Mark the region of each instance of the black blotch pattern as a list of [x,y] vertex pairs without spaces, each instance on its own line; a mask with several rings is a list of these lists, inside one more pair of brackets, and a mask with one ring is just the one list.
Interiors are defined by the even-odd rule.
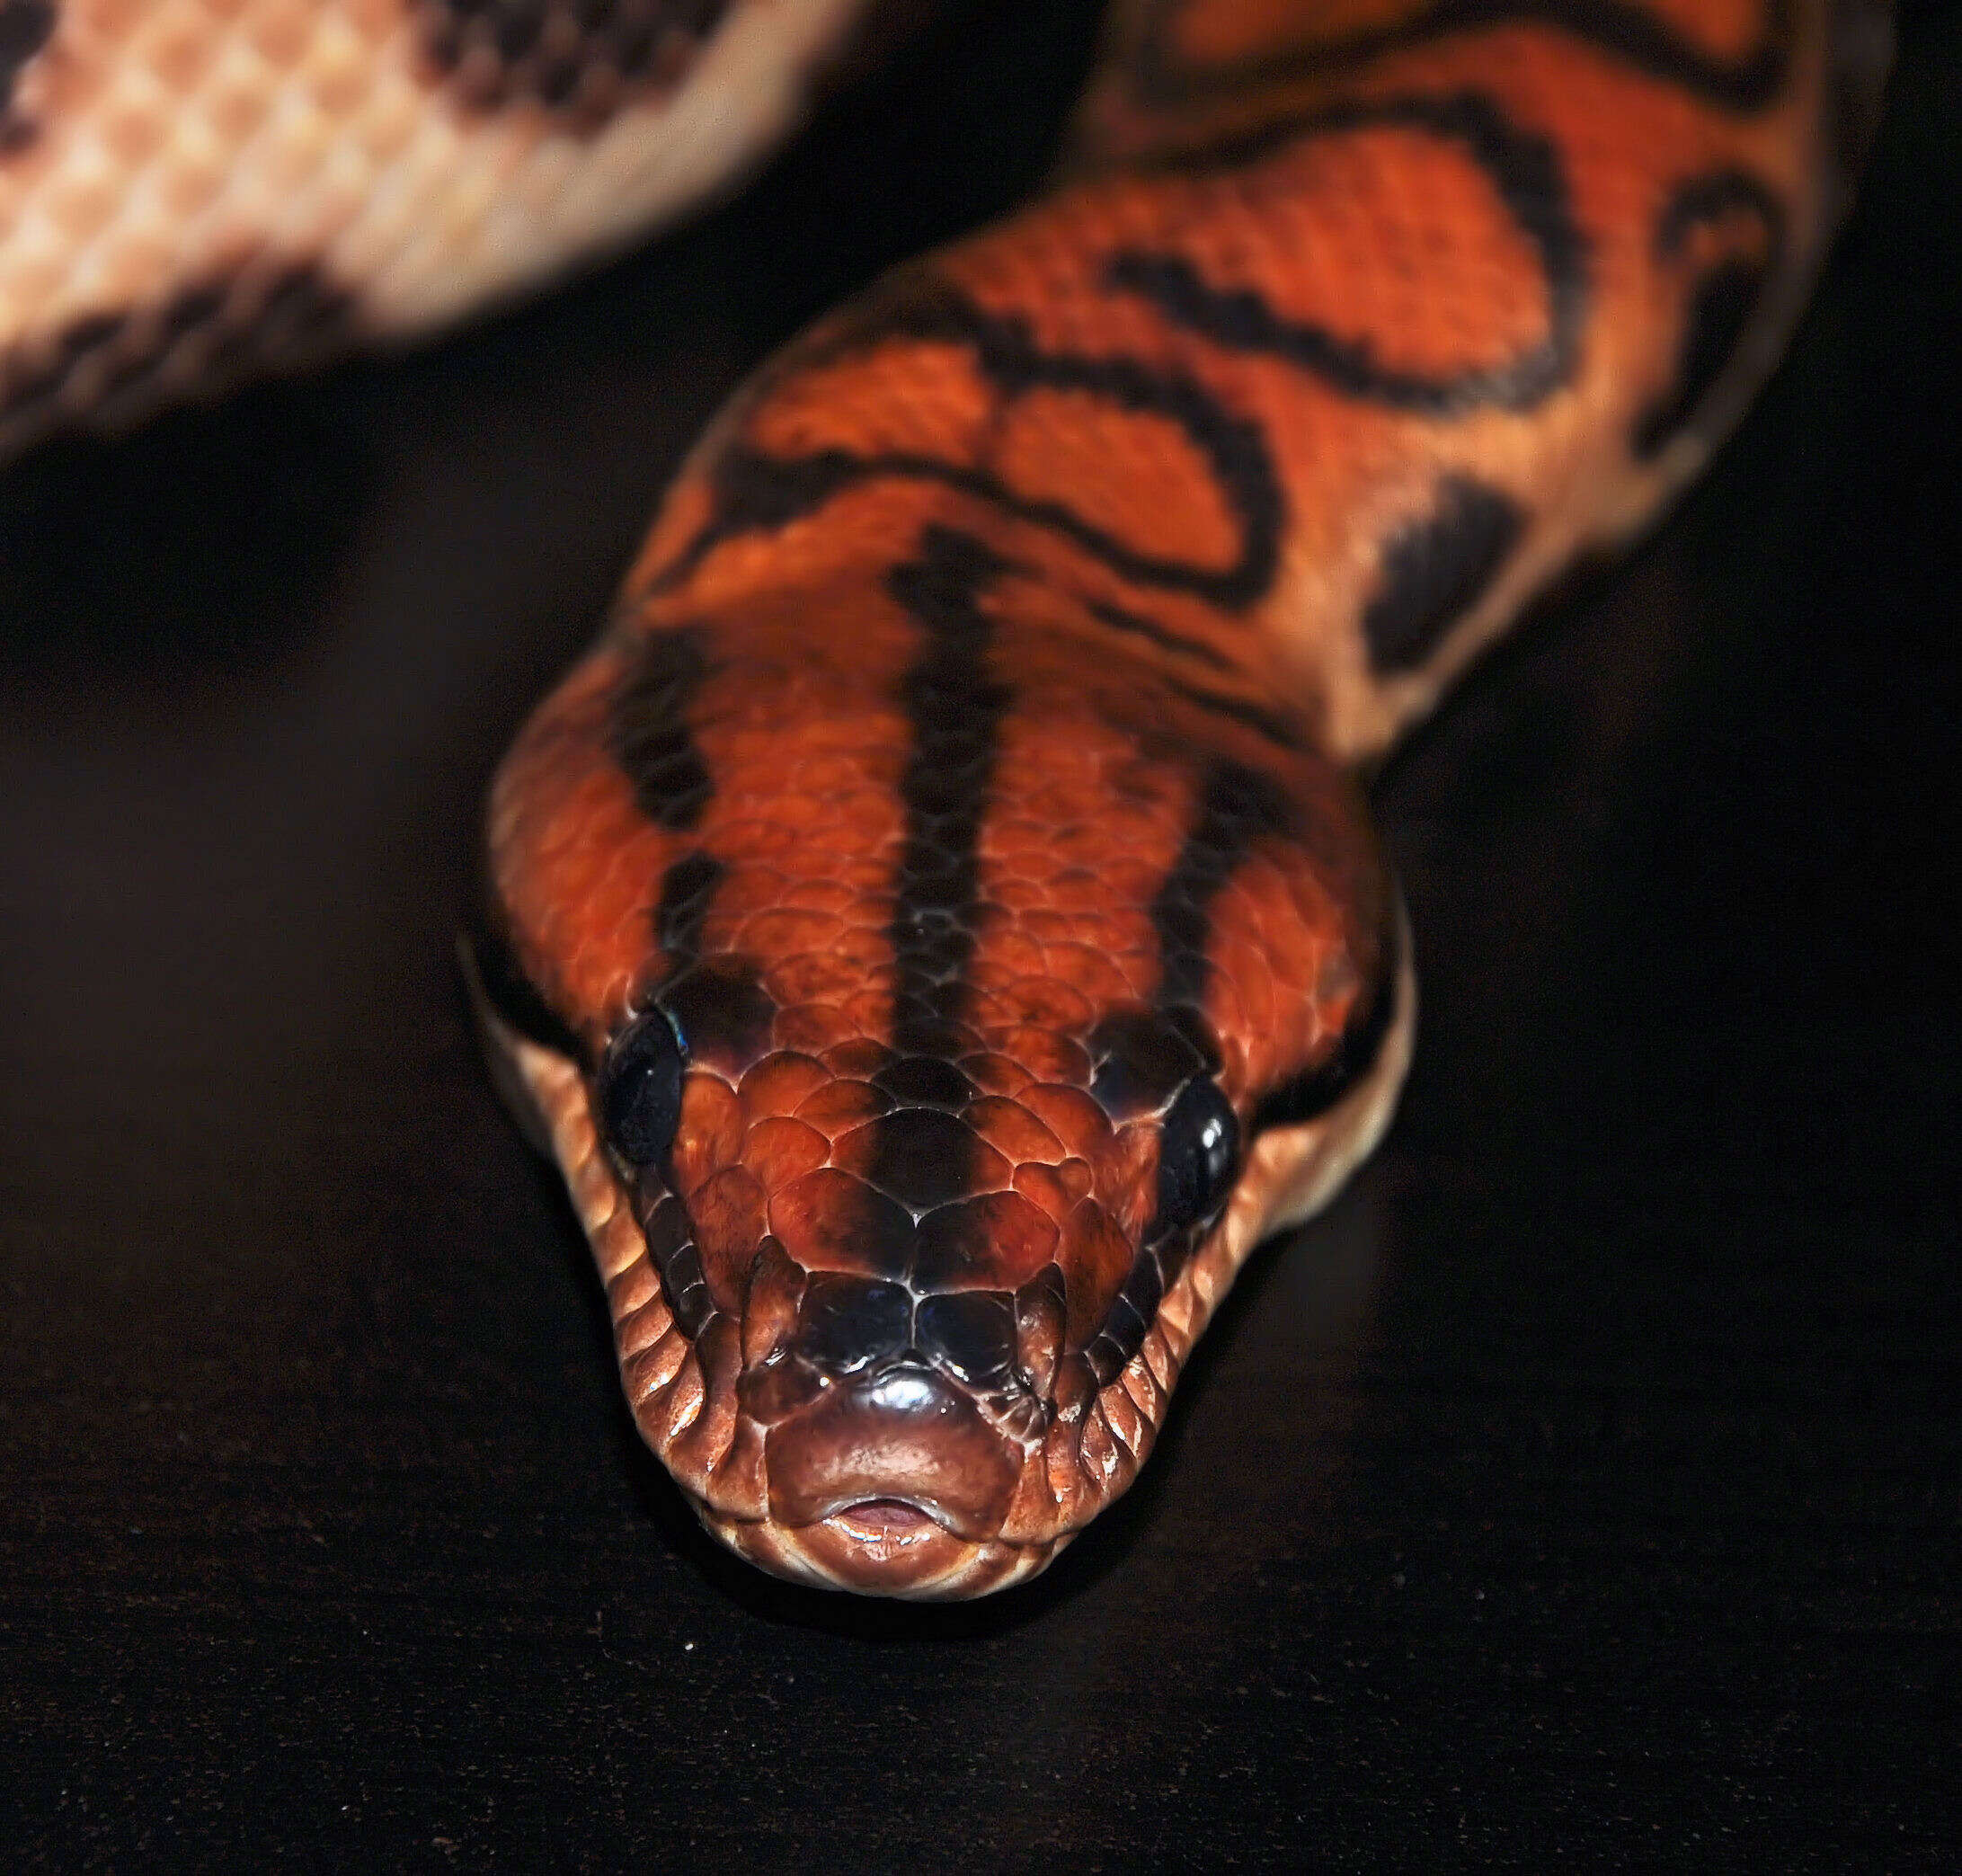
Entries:
[[937,1056],[921,1054],[902,1057],[873,1074],[872,1080],[901,1101],[918,1107],[944,1108],[960,1113],[975,1097],[977,1091],[968,1077],[951,1062]]
[[1738,223],[1750,248],[1725,254],[1701,271],[1691,291],[1671,388],[1638,416],[1631,443],[1638,458],[1652,458],[1692,424],[1732,360],[1783,257],[1786,221],[1781,203],[1767,186],[1746,172],[1727,169],[1694,179],[1674,192],[1658,220],[1653,246],[1658,262],[1665,264],[1679,257],[1697,227]]
[[1170,102],[1301,76],[1336,75],[1393,53],[1450,35],[1518,22],[1549,25],[1590,42],[1644,73],[1677,84],[1714,104],[1745,112],[1763,108],[1781,92],[1789,67],[1795,38],[1793,0],[1767,0],[1758,41],[1735,58],[1714,58],[1669,29],[1653,12],[1623,0],[1443,0],[1395,22],[1339,38],[1317,38],[1299,49],[1201,65],[1173,55],[1174,22],[1184,0],[1158,0],[1147,17],[1134,54],[1137,86],[1154,102]]
[[1039,349],[1022,318],[989,314],[943,283],[919,276],[821,342],[808,345],[786,362],[786,370],[867,351],[894,337],[969,346],[982,375],[1005,400],[1037,388],[1075,389],[1108,400],[1125,413],[1159,416],[1182,430],[1204,459],[1240,534],[1240,552],[1230,566],[1214,567],[1152,555],[1083,519],[1062,502],[1023,498],[987,470],[917,452],[890,451],[860,455],[833,448],[791,458],[767,456],[739,442],[726,447],[710,471],[715,494],[712,515],[655,582],[657,591],[676,587],[720,542],[743,533],[774,530],[812,512],[846,489],[882,476],[928,480],[955,488],[1018,518],[1059,531],[1131,582],[1196,594],[1229,609],[1244,609],[1267,592],[1276,570],[1285,506],[1279,477],[1258,424],[1232,413],[1196,379],[1127,358],[1094,358]]
[[0,453],[11,454],[48,435],[88,428],[115,429],[150,413],[191,387],[211,391],[266,369],[289,368],[351,340],[358,328],[351,298],[309,265],[241,265],[229,274],[188,285],[160,304],[124,312],[84,315],[50,336],[23,342],[0,360]]
[[713,791],[713,778],[694,741],[687,716],[698,689],[712,670],[700,628],[682,627],[648,633],[641,643],[634,668],[613,701],[608,735],[608,751],[631,784],[639,811],[651,822],[672,832],[694,829]]
[[1517,411],[1534,407],[1572,378],[1589,296],[1587,242],[1574,217],[1565,171],[1552,142],[1509,123],[1492,98],[1469,92],[1443,97],[1406,97],[1349,104],[1281,120],[1165,160],[1160,168],[1215,170],[1253,164],[1308,139],[1385,125],[1417,129],[1460,146],[1487,175],[1505,209],[1540,257],[1547,313],[1546,334],[1508,360],[1453,374],[1431,376],[1385,366],[1367,337],[1345,337],[1316,325],[1284,320],[1252,289],[1211,287],[1185,258],[1129,249],[1112,255],[1105,276],[1112,288],[1143,298],[1171,322],[1229,350],[1276,356],[1312,372],[1348,396],[1434,417],[1456,417],[1489,404]]
[[1161,1014],[1181,1005],[1202,1009],[1210,966],[1207,956],[1212,900],[1258,838],[1284,836],[1294,827],[1294,810],[1284,790],[1272,777],[1234,760],[1212,761],[1206,772],[1198,814],[1152,902],[1150,914],[1160,953],[1160,980],[1155,1000]]
[[969,1185],[972,1134],[962,1122],[939,1107],[904,1106],[892,1109],[875,1123],[877,1148],[874,1163],[867,1177],[870,1184],[918,1215],[963,1196]]
[[738,958],[717,957],[696,965],[661,987],[659,1002],[673,1019],[693,1055],[721,1071],[739,1074],[767,1049],[777,1008],[750,964]]
[[1452,625],[1480,600],[1520,539],[1526,514],[1510,497],[1468,476],[1452,475],[1441,480],[1433,513],[1394,534],[1382,547],[1379,587],[1363,611],[1362,627],[1372,667],[1379,672],[1406,671],[1422,664]]
[[1114,1010],[1100,1020],[1093,1030],[1087,1047],[1094,1068],[1090,1092],[1115,1125],[1162,1113],[1185,1082],[1213,1065],[1179,1027],[1154,1009]]
[[721,862],[704,850],[697,850],[671,864],[664,873],[654,920],[656,942],[678,967],[699,957],[702,925],[726,870]]
[[493,107],[525,101],[577,117],[600,118],[635,90],[671,86],[684,75],[697,49],[718,28],[730,0],[416,0],[423,54],[474,106]]

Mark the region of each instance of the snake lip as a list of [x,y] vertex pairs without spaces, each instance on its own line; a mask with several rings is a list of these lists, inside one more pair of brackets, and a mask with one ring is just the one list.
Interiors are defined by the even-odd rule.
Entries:
[[[770,1429],[765,1438],[770,1516],[784,1525],[812,1525],[847,1517],[847,1526],[866,1525],[867,1505],[901,1507],[918,1514],[941,1531],[970,1540],[992,1538],[1000,1531],[1023,1465],[1021,1453],[990,1424],[971,1395],[936,1370],[905,1364],[832,1388]],[[872,1521],[883,1538],[895,1528],[889,1511]]]

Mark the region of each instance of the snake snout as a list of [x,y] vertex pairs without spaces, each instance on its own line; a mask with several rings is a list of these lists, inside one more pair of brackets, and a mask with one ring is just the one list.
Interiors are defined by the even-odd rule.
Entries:
[[874,1506],[910,1507],[956,1536],[976,1541],[999,1534],[1024,1463],[1019,1447],[989,1423],[972,1396],[944,1374],[917,1359],[904,1359],[832,1387],[810,1405],[768,1430],[765,1447],[771,1516],[785,1525],[806,1526]]

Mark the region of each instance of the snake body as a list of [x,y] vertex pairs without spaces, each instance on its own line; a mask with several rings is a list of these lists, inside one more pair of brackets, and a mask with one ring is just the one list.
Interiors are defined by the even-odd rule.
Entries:
[[[599,644],[540,707],[498,772],[488,813],[486,918],[466,960],[499,1080],[564,1174],[604,1279],[635,1420],[712,1533],[769,1570],[858,1591],[931,1598],[979,1595],[1033,1575],[1137,1475],[1195,1340],[1256,1243],[1323,1205],[1387,1125],[1409,1056],[1415,1004],[1409,941],[1355,781],[1553,574],[1640,528],[1699,466],[1771,366],[1842,207],[1887,60],[1884,13],[1820,0],[1134,0],[1119,9],[1056,186],[1015,218],[901,270],[795,342],[744,388],[683,467]],[[0,253],[1,422],[20,433],[127,411],[209,377],[241,333],[265,353],[426,323],[679,206],[779,130],[851,8],[796,0],[694,6],[401,0],[300,11],[263,0],[136,7],[66,0],[74,13],[286,20],[310,49],[308,109],[357,152],[272,235],[239,209],[252,165],[208,182],[197,238],[145,261],[128,205],[95,271],[49,297],[58,236],[11,234]],[[79,28],[64,69],[53,0],[13,4],[10,121],[26,126],[0,191],[41,161],[70,192],[27,190],[14,228],[77,227],[87,165],[62,145],[63,84],[142,89]],[[474,202],[422,243],[386,185],[413,171]],[[704,97],[754,106],[710,148],[674,128]],[[685,164],[633,157],[665,138]]]

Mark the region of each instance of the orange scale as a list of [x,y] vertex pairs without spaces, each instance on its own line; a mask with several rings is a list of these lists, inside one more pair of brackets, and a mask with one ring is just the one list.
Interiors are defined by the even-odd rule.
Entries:
[[833,1080],[807,1098],[795,1110],[795,1117],[828,1134],[834,1139],[849,1130],[891,1110],[894,1103],[892,1096],[865,1080]]
[[768,1205],[769,1227],[790,1257],[807,1272],[835,1271],[895,1279],[903,1276],[911,1256],[914,1233],[911,1220],[904,1209],[851,1174],[830,1166],[803,1175],[772,1196]]
[[1008,1030],[993,1033],[988,1037],[995,1051],[1023,1065],[1028,1081],[1069,1084],[1087,1088],[1092,1071],[1088,1053],[1074,1041],[1038,1026],[1017,1026]]
[[689,1195],[715,1174],[739,1161],[746,1126],[740,1099],[727,1081],[713,1071],[698,1068],[690,1071],[684,1080],[679,1121],[670,1156],[677,1187]]
[[794,1179],[828,1163],[831,1155],[830,1141],[814,1126],[781,1116],[761,1120],[750,1126],[742,1149],[742,1161],[771,1196]]
[[1019,921],[1021,930],[1045,945],[1072,940],[1077,936],[1070,915],[1046,909],[1036,909],[1025,913]]
[[811,751],[797,761],[788,778],[798,792],[816,798],[835,800],[859,792],[865,778],[865,760],[856,752],[825,750]]
[[773,1037],[778,1047],[820,1057],[829,1049],[863,1033],[860,1027],[834,1005],[821,1000],[804,1003],[788,1003],[780,1008],[773,1026]]
[[[974,974],[991,988],[1019,976],[1045,974],[1048,967],[1043,947],[1011,923],[988,934]],[[981,965],[986,965],[987,976],[981,976]]]
[[[871,855],[854,855],[843,858],[832,870],[832,876],[843,884],[866,893],[890,894],[892,874],[892,856],[883,851]],[[896,849],[898,842],[888,843]]]
[[764,1057],[744,1072],[738,1089],[745,1117],[750,1122],[794,1112],[799,1104],[819,1089],[833,1084],[832,1073],[812,1056],[786,1049]]
[[738,947],[763,956],[793,956],[802,952],[828,950],[837,941],[841,930],[840,921],[830,912],[789,908],[779,903],[775,909],[752,916],[744,921]]
[[1064,1158],[1064,1148],[1052,1131],[1018,1102],[999,1097],[987,1097],[968,1105],[963,1118],[990,1145],[1013,1163],[1034,1161],[1053,1163]]
[[787,908],[798,911],[825,912],[843,922],[860,902],[849,888],[835,881],[807,876],[793,879],[786,887],[782,902]]
[[824,1052],[822,1058],[828,1067],[842,1078],[867,1080],[892,1061],[892,1054],[886,1045],[861,1030],[858,1034]]
[[[892,998],[891,990],[883,985],[874,985],[843,996],[839,1000],[839,1008],[858,1025],[861,1035],[874,1035],[883,1027],[891,1012]],[[862,1071],[869,1073],[877,1071],[873,1068]]]
[[[1039,1207],[1060,1226],[1068,1219],[1077,1201],[1086,1195],[1081,1191],[1074,1191],[1056,1166],[1030,1161],[1017,1167],[1014,1178],[1014,1189]],[[1083,1167],[1083,1161],[1066,1162]]]
[[1048,909],[1052,896],[1046,885],[1039,881],[1022,876],[1008,876],[993,873],[989,881],[988,894],[997,903],[1025,922],[1028,918]]
[[[764,974],[765,987],[779,1009],[800,1005],[822,1005],[840,1008],[862,981],[862,973],[834,955],[814,952],[776,960]],[[847,1017],[851,1026],[846,1033],[855,1036],[863,1034],[864,1026],[855,1018]],[[746,951],[751,947],[738,943],[731,948]]]
[[1106,1004],[1137,995],[1137,988],[1111,956],[1073,942],[1060,942],[1044,947],[1043,965],[1046,971],[1065,980],[1097,1003]]
[[1074,1207],[1062,1226],[1058,1258],[1066,1276],[1066,1339],[1072,1347],[1084,1347],[1102,1325],[1136,1258],[1132,1241],[1101,1205],[1087,1198]]
[[1051,975],[1017,978],[1001,989],[997,999],[1017,1025],[1031,1025],[1064,1032],[1087,1030],[1096,1018],[1096,1006],[1079,990]]
[[688,1195],[687,1205],[708,1286],[719,1308],[731,1312],[740,1308],[745,1280],[767,1227],[768,1199],[761,1182],[747,1169],[736,1165],[721,1171]]
[[1247,1009],[1233,973],[1216,965],[1209,976],[1205,996],[1206,1013],[1217,1035],[1223,1036],[1245,1036],[1258,1034],[1248,1020]]
[[1120,856],[1112,858],[1102,870],[1102,890],[1107,903],[1148,906],[1154,901],[1163,883],[1166,866]]
[[1080,1088],[1040,1083],[1025,1088],[1017,1098],[1077,1159],[1092,1164],[1110,1151],[1114,1137],[1110,1120],[1097,1102]]
[[[774,867],[759,863],[747,853],[741,863],[729,869],[717,884],[713,908],[717,919],[733,922],[777,910],[789,876]],[[735,849],[745,844],[736,838],[735,830],[721,830],[719,842],[724,851]]]
[[955,1064],[984,1095],[1011,1095],[1029,1084],[1031,1078],[1025,1068],[1008,1056],[984,1051],[961,1056]]
[[937,1208],[920,1220],[911,1276],[919,1290],[1018,1289],[1053,1258],[1061,1235],[1058,1224],[1043,1209],[1015,1191],[994,1191]]

